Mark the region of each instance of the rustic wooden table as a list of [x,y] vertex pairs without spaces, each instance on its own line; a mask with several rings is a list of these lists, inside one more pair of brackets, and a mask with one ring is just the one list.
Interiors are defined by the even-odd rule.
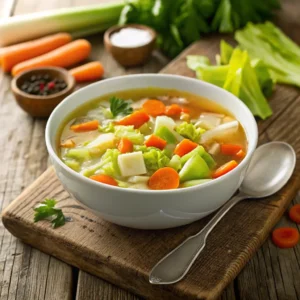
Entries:
[[[102,280],[70,266],[19,241],[7,232],[1,222],[0,227],[0,300],[13,299],[36,300],[40,299],[55,300],[75,299],[79,300],[108,299],[141,299],[130,293]],[[48,156],[44,141],[44,131],[46,120],[34,119],[29,116],[18,107],[10,91],[10,77],[0,72],[0,198],[1,208],[5,207],[47,168]],[[275,247],[269,238],[264,244],[262,248],[258,251],[239,275],[226,289],[221,298],[233,300],[238,299],[289,300],[300,299],[300,245],[292,249],[286,250],[281,250]],[[92,58],[103,62],[107,77],[132,73],[157,72],[169,62],[156,52],[149,63],[143,67],[126,70],[119,66],[104,49],[102,42],[102,35],[89,38],[93,45]],[[63,7],[98,3],[105,0],[53,0],[49,1],[29,0],[0,0],[0,18],[10,15],[15,15]],[[300,0],[283,0],[283,9],[279,14],[277,20],[284,30],[289,35],[300,44]],[[283,217],[280,225],[288,224],[287,218]],[[287,17],[289,21],[281,21]],[[300,201],[295,198],[294,203]]]

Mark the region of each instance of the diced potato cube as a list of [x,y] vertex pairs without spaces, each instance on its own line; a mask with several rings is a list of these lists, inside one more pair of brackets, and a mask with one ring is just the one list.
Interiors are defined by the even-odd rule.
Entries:
[[141,151],[137,151],[139,152],[128,153],[119,155],[118,158],[118,162],[122,177],[123,176],[131,176],[144,174],[147,172],[146,167],[144,161],[143,155]]
[[115,135],[112,133],[107,133],[105,134],[100,134],[96,139],[89,143],[86,147],[89,148],[97,148],[98,150],[102,150],[104,151],[109,148],[113,148],[114,147]]
[[159,128],[163,127],[167,127],[169,130],[173,131],[176,125],[175,121],[171,118],[166,116],[159,116],[156,118],[154,132],[156,132]]

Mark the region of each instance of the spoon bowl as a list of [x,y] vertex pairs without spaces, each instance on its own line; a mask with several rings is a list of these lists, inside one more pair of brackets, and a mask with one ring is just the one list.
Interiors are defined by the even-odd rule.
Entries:
[[292,175],[296,162],[296,155],[293,149],[289,144],[282,142],[273,142],[271,143],[265,144],[256,149],[251,160],[244,179],[239,190],[250,197],[255,198],[267,197],[275,193],[284,186]]

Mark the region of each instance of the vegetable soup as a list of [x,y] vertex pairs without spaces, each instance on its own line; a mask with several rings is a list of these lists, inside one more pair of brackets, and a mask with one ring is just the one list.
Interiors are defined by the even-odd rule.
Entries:
[[63,123],[58,139],[58,152],[61,159],[65,164],[77,172],[91,179],[107,184],[125,188],[163,190],[168,189],[184,188],[204,183],[224,175],[236,167],[245,157],[247,149],[247,142],[244,130],[238,121],[226,110],[210,100],[186,92],[154,88],[117,92],[88,102],[71,113]]

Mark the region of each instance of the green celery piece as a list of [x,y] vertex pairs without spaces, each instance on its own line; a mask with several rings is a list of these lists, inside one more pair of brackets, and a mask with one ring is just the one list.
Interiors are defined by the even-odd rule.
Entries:
[[233,48],[230,44],[223,40],[221,40],[220,45],[220,51],[221,63],[222,65],[226,65],[229,64],[230,59],[234,49]]
[[204,56],[196,55],[189,55],[186,57],[187,61],[187,65],[190,69],[195,71],[196,70],[200,67],[207,66],[211,65],[211,63],[208,57]]
[[75,159],[79,161],[86,161],[91,159],[91,155],[89,149],[83,148],[72,148],[74,149],[70,149],[66,154],[66,157]]
[[268,69],[264,63],[261,59],[255,59],[251,60],[251,65],[254,69],[262,91],[265,96],[267,97],[271,96],[273,91],[274,85],[274,81],[272,78],[271,74]]
[[86,177],[89,177],[95,174],[96,172],[97,171],[102,168],[105,163],[104,161],[101,161],[81,171],[81,174]]
[[[300,87],[300,78],[299,71],[300,65],[299,56],[292,54],[296,51],[294,48],[298,46],[294,45],[292,48],[294,49],[287,54],[287,47],[285,46],[280,49],[274,46],[274,41],[270,42],[264,35],[269,35],[269,29],[262,25],[258,26],[250,23],[242,30],[240,30],[235,33],[235,38],[243,49],[246,49],[251,57],[252,58],[260,58],[265,64],[269,68],[272,78],[277,82],[295,85]],[[293,43],[291,40],[288,44]]]
[[196,154],[190,158],[185,164],[179,173],[180,181],[181,182],[198,179],[206,179],[211,177],[211,172],[208,166],[205,161],[199,154]]
[[229,66],[227,65],[223,65],[219,66],[211,66],[201,67],[197,68],[196,73],[196,77],[201,80],[208,82],[220,87],[223,87],[225,81],[227,77]]
[[162,126],[155,132],[155,136],[156,135],[163,139],[168,143],[170,144],[174,144],[178,141],[177,140],[173,134],[166,126]]
[[174,155],[171,159],[168,165],[170,167],[176,170],[177,171],[179,171],[180,170],[182,166],[180,156],[176,155]]
[[80,171],[80,163],[77,161],[73,159],[68,159],[64,161],[65,164],[72,169],[77,172]]
[[190,187],[197,185],[203,184],[208,182],[213,180],[211,179],[199,179],[197,180],[193,180],[187,181],[181,184],[181,187],[185,188]]
[[198,146],[194,149],[180,158],[181,160],[182,165],[184,165],[190,158],[196,154],[200,155],[201,157],[205,151],[206,152],[203,146],[200,145]]
[[258,80],[255,71],[252,67],[250,63],[250,59],[247,51],[243,51],[239,49],[235,49],[233,53],[230,61],[228,75],[226,80],[224,84],[224,88],[238,97],[245,103],[254,115],[264,119],[272,115],[272,111],[260,88]]
[[195,148],[195,149],[181,157],[181,162],[183,166],[190,158],[196,154],[200,155],[205,161],[210,169],[212,169],[216,164],[214,160],[210,154],[206,152],[203,146],[200,145]]

